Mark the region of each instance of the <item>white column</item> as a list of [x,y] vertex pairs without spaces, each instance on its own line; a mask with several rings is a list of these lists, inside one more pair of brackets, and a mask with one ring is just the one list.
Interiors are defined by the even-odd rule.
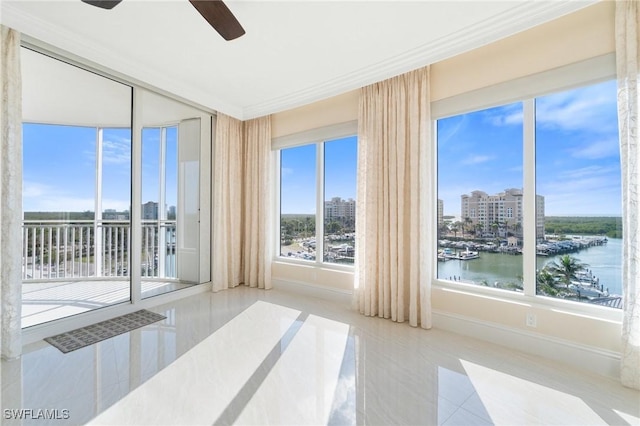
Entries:
[[0,249],[1,341],[1,356],[6,359],[18,357],[21,353],[21,282],[22,244],[21,233],[22,211],[22,138],[21,134],[22,118],[20,52],[20,33],[3,26],[0,29],[0,131]]
[[130,212],[130,226],[129,253],[129,272],[131,283],[131,300],[133,304],[139,303],[141,299],[141,279],[140,275],[141,267],[141,248],[142,226],[141,222],[142,214],[142,201],[141,190],[142,176],[141,172],[142,152],[142,107],[144,100],[144,92],[139,89],[134,89],[133,96],[132,149],[132,204]]

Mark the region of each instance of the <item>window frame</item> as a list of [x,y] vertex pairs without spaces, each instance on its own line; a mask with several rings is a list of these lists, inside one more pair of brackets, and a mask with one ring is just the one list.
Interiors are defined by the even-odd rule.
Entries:
[[[528,306],[556,311],[574,315],[580,315],[620,323],[622,322],[622,310],[591,304],[536,295],[536,276],[529,271],[536,271],[536,256],[531,254],[536,252],[536,156],[535,133],[536,129],[535,102],[536,98],[559,92],[596,84],[616,78],[615,53],[610,53],[547,71],[505,82],[448,98],[432,102],[432,115],[436,184],[437,188],[437,120],[453,116],[486,109],[520,101],[523,107],[523,187],[524,191],[523,228],[523,292],[514,292],[509,290],[486,287],[445,280],[437,277],[437,260],[435,254],[431,260],[432,264],[434,286],[445,289],[483,296],[505,301],[522,303]],[[437,189],[432,196],[437,200]],[[434,231],[437,239],[437,226]]]
[[[273,208],[274,214],[272,227],[274,232],[273,261],[302,266],[350,272],[354,271],[354,265],[348,265],[328,262],[324,262],[324,200],[325,172],[324,143],[351,136],[357,136],[359,123],[355,120],[317,128],[272,139],[271,143],[274,182],[273,193],[274,204]],[[308,145],[315,145],[316,161],[316,224],[315,228],[316,246],[316,253],[323,253],[313,261],[280,256],[281,242],[280,236],[281,228],[281,151],[285,149],[294,148]]]

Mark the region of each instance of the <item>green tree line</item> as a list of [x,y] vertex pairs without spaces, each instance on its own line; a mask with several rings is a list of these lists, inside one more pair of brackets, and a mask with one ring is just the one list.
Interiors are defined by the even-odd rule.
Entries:
[[620,217],[567,217],[547,216],[545,219],[545,232],[548,234],[558,234],[597,235],[605,235],[611,238],[622,238],[622,223]]
[[24,212],[24,220],[53,220],[62,221],[85,220],[94,220],[95,214],[91,211],[85,211],[83,212]]

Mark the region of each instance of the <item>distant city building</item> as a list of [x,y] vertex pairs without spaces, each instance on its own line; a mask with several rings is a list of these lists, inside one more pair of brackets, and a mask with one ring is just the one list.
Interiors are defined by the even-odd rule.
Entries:
[[337,221],[343,224],[343,226],[349,227],[353,227],[355,223],[355,214],[356,202],[352,199],[344,200],[339,197],[334,197],[329,201],[325,201],[324,212],[325,222]]
[[536,195],[536,237],[537,241],[545,240],[545,200],[544,196]]
[[[471,221],[470,225],[474,231],[479,232],[484,236],[495,236],[506,237],[510,234],[522,237],[523,205],[523,193],[521,189],[511,188],[494,195],[489,195],[485,192],[477,190],[461,196],[461,216],[463,223],[468,217]],[[544,197],[536,194],[536,239],[544,239]]]
[[129,212],[125,210],[124,212],[119,212],[114,209],[106,209],[103,211],[102,218],[104,220],[128,220],[129,218]]
[[159,203],[150,201],[142,205],[142,219],[145,220],[149,220],[158,219],[158,204]]
[[175,219],[176,217],[176,206],[169,206],[168,211],[168,219]]
[[438,198],[437,203],[437,225],[439,230],[444,224],[444,213],[443,215],[444,210],[443,205],[443,200]]

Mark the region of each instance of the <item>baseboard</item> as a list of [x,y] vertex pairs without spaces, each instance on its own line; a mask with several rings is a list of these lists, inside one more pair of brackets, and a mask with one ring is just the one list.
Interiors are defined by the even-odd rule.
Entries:
[[616,379],[619,379],[621,355],[618,353],[547,336],[540,334],[512,328],[493,323],[476,320],[478,319],[433,310],[433,327],[443,330],[475,338],[554,361],[575,368]]
[[352,300],[352,292],[345,290],[326,287],[313,284],[287,280],[274,278],[272,281],[273,288],[305,296],[314,297],[336,302],[350,304]]

